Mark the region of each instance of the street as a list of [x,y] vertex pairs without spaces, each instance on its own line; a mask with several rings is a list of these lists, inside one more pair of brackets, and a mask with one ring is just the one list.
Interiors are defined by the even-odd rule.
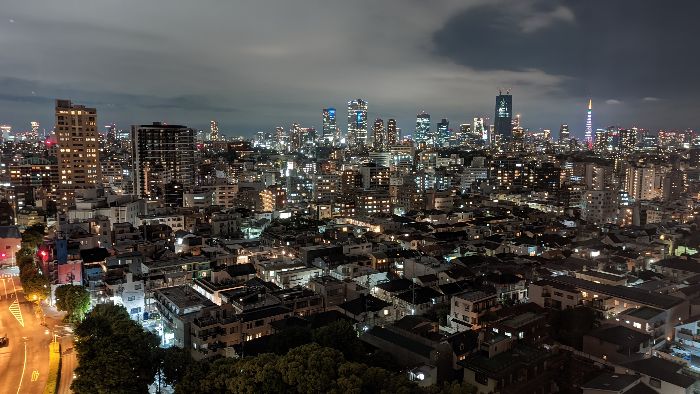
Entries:
[[67,336],[60,339],[61,343],[62,361],[61,371],[58,394],[67,394],[71,393],[70,386],[73,379],[73,373],[77,365],[77,358],[75,350],[73,348],[73,336]]
[[[41,321],[35,315],[32,303],[25,299],[19,282],[19,278],[13,274],[7,274],[5,270],[0,270],[0,335],[6,335],[9,339],[9,345],[0,349],[0,386],[4,393],[32,393],[43,392],[48,378],[49,360],[48,346],[52,338],[51,331],[41,325]],[[53,321],[46,320],[51,328]]]

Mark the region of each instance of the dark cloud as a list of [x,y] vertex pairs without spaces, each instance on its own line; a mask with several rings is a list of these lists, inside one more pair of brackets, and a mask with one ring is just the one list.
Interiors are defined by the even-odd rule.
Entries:
[[609,97],[640,99],[647,97],[662,97],[675,98],[680,102],[689,98],[699,99],[696,87],[700,85],[700,74],[693,70],[700,59],[696,37],[700,36],[700,28],[697,22],[700,2],[688,0],[670,2],[629,0],[587,0],[583,1],[536,1],[528,6],[513,6],[512,2],[492,2],[453,16],[434,36],[436,52],[463,65],[483,70],[501,69],[508,70],[538,69],[550,74],[567,76],[561,94],[571,97],[595,96],[602,101]]
[[554,128],[567,121],[575,133],[583,130],[587,98],[593,96],[596,126],[632,123],[649,127],[690,127],[700,122],[700,113],[694,110],[700,78],[693,69],[699,57],[695,40],[699,29],[693,19],[700,9],[700,3],[684,0],[671,3],[651,1],[455,0],[357,0],[352,2],[329,0],[186,1],[182,0],[95,0],[77,7],[46,0],[4,3],[0,29],[0,122],[26,127],[32,119],[49,126],[53,121],[53,99],[59,97],[98,107],[99,122],[124,125],[162,120],[204,128],[215,118],[228,134],[247,134],[294,122],[319,127],[321,107],[334,106],[342,112],[349,98],[362,97],[370,102],[370,117],[396,117],[407,134],[414,128],[416,111],[427,110],[436,119],[447,117],[456,125],[479,115],[492,116],[497,87],[513,88],[516,112],[522,112],[525,126]]

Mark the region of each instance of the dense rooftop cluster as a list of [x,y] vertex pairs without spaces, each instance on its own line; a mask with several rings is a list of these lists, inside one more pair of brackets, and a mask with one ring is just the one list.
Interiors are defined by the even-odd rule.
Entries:
[[[182,390],[248,384],[265,391],[316,384],[296,375],[279,377],[287,364],[300,357],[328,357],[334,367],[324,379],[326,390],[342,390],[350,377],[364,381],[366,391],[378,389],[376,376],[386,377],[388,388],[446,390],[466,387],[478,393],[553,392],[696,392],[700,368],[700,239],[697,235],[700,183],[700,151],[693,133],[611,128],[597,131],[590,144],[571,139],[566,128],[555,142],[549,133],[528,132],[519,125],[498,138],[484,139],[484,123],[476,133],[466,125],[453,133],[443,121],[437,133],[420,122],[421,140],[413,141],[393,134],[346,146],[329,133],[322,139],[301,126],[248,140],[225,141],[217,132],[208,138],[184,126],[159,124],[134,126],[129,134],[112,127],[106,135],[94,131],[95,111],[60,100],[57,105],[58,145],[28,138],[4,142],[1,174],[7,181],[0,210],[0,239],[10,245],[1,259],[12,261],[22,239],[18,231],[44,224],[48,230],[38,242],[34,259],[54,290],[63,283],[86,286],[93,304],[123,305],[126,315],[159,338],[162,347],[182,348],[194,366],[171,383]],[[67,152],[62,139],[71,139],[72,155],[83,150],[80,139],[94,136],[99,144],[95,173]],[[265,371],[281,385],[232,373],[229,383],[213,382],[218,372],[259,368],[265,361],[275,366]],[[333,325],[342,322],[358,352],[349,354]],[[357,370],[366,359],[374,378]],[[78,167],[88,171],[79,178],[73,172]]]

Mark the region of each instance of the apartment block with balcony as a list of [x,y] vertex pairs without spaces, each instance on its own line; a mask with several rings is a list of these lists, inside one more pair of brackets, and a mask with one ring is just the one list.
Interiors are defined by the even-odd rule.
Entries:
[[496,309],[498,303],[498,299],[496,293],[489,293],[479,290],[469,290],[452,296],[450,314],[447,319],[447,325],[456,331],[462,331],[479,329],[483,325],[482,318],[489,312]]

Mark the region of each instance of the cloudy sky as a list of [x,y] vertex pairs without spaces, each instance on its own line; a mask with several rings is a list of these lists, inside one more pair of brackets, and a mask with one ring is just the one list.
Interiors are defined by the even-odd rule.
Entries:
[[558,129],[559,123],[568,123],[575,134],[582,135],[588,96],[594,101],[594,128],[613,124],[657,128],[696,128],[700,122],[700,74],[697,70],[700,1],[597,0],[575,1],[529,0],[201,0],[195,1],[171,0],[27,0],[3,2],[0,12],[0,122],[23,130],[32,119],[51,129],[54,98],[64,98],[98,108],[99,124],[115,122],[121,127],[158,120],[208,129],[209,119],[217,119],[226,135],[245,135],[294,122],[320,128],[321,107],[338,107],[339,125],[345,130],[344,109],[349,98],[360,97],[369,101],[369,117],[397,118],[405,133],[411,133],[418,110],[428,111],[435,121],[447,116],[453,127],[476,116],[492,117],[498,88],[512,89],[515,113],[521,113],[526,127]]

